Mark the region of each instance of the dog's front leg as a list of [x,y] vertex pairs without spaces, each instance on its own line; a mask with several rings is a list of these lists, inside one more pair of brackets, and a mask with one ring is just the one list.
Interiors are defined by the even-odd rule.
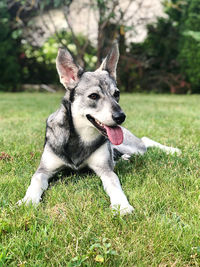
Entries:
[[44,190],[46,190],[48,187],[48,179],[49,179],[51,175],[47,172],[41,169],[43,168],[39,167],[35,174],[33,176],[31,180],[31,184],[29,186],[23,199],[18,201],[19,206],[20,205],[24,203],[27,205],[31,203],[31,204],[36,205],[40,202],[42,194],[43,194]]
[[88,165],[100,178],[103,184],[104,190],[106,191],[110,198],[111,204],[111,208],[115,211],[119,210],[120,214],[122,215],[130,213],[132,213],[133,209],[133,208],[129,203],[121,187],[120,182],[118,176],[114,173],[113,169],[114,165],[112,159],[111,152],[108,148],[106,144],[102,146],[92,154],[88,161]]
[[111,208],[115,211],[119,210],[121,215],[132,213],[133,209],[133,208],[129,203],[121,187],[120,182],[118,177],[115,173],[110,170],[110,171],[104,173],[99,170],[96,169],[95,171],[100,177],[103,184],[104,189],[109,196],[110,198],[111,204]]
[[29,186],[23,199],[17,202],[20,206],[23,203],[27,204],[31,203],[35,205],[37,205],[40,201],[43,193],[48,187],[48,181],[63,165],[64,167],[64,162],[49,149],[50,148],[46,145],[42,156],[40,164],[36,172],[32,177],[30,186]]

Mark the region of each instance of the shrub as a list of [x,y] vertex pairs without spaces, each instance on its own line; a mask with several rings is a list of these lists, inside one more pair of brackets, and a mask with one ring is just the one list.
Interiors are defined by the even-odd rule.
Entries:
[[182,73],[185,73],[188,80],[191,84],[193,92],[200,93],[200,31],[200,4],[199,0],[191,0],[187,11],[184,16],[183,24],[181,28],[182,37],[179,45],[180,49],[180,53],[178,57],[180,64]]
[[2,1],[0,4],[0,74],[1,72],[0,79],[0,90],[10,90],[17,89],[17,88],[20,83],[21,76],[20,72],[19,55],[19,50],[20,42],[18,37],[19,37],[20,32],[12,29],[10,16],[7,10],[6,2]]
[[[196,0],[192,0],[189,9],[189,1],[170,0],[166,2],[165,11],[169,17],[163,18],[158,18],[156,23],[147,26],[148,35],[145,41],[139,44],[132,43],[129,49],[130,51],[126,59],[129,64],[124,64],[123,84],[126,84],[128,91],[132,90],[137,91],[145,91],[166,92],[178,93],[195,92],[197,89],[200,75],[198,69],[200,65],[199,59],[198,43],[200,40],[200,33],[192,31],[190,28],[185,27],[185,18],[192,16],[193,20],[200,18],[197,14],[193,17],[192,10],[199,13],[199,9],[196,10],[193,3],[193,9],[191,8],[192,2],[199,2]],[[199,29],[199,24],[196,22],[195,30]],[[194,62],[195,68],[193,69],[192,61]],[[185,32],[185,28],[189,29],[190,31]],[[196,53],[197,59],[194,57]],[[194,20],[191,25],[195,23]]]
[[178,50],[179,32],[178,27],[174,25],[171,19],[159,18],[156,24],[147,26],[148,34],[146,40],[142,43],[137,44],[133,42],[130,47],[130,52],[126,58],[127,66],[124,62],[124,68],[123,85],[124,83],[130,92],[132,90],[137,91],[146,91],[163,92],[184,93],[190,88],[188,84],[180,74],[178,61],[177,60]]
[[[59,82],[57,73],[55,65],[56,59],[57,54],[59,46],[67,46],[70,51],[74,54],[75,58],[77,57],[78,53],[76,46],[74,44],[71,34],[65,31],[61,31],[60,33],[55,34],[48,38],[41,47],[34,47],[27,43],[24,44],[23,47],[25,55],[24,60],[23,66],[24,78],[24,82],[33,83],[57,83]],[[85,42],[88,42],[88,45],[84,54],[83,60],[85,64],[85,69],[87,70],[95,67],[97,59],[95,55],[96,51],[87,39],[83,35],[78,35],[77,37],[81,46],[83,47]]]

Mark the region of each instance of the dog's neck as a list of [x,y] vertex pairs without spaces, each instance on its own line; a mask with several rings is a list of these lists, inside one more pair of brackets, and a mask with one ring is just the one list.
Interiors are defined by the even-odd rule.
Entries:
[[89,143],[93,142],[101,136],[101,135],[96,128],[89,124],[90,122],[88,121],[87,123],[87,118],[84,117],[80,115],[77,115],[76,112],[73,116],[73,107],[72,110],[72,115],[74,128],[77,133],[80,137],[83,142],[85,143]]
[[71,96],[66,94],[64,98],[63,99],[62,103],[65,107],[68,113],[69,119],[71,121],[71,125],[78,135],[83,143],[88,144],[95,141],[96,140],[100,137],[102,136],[97,129],[93,127],[91,123],[89,122],[85,116],[80,115],[78,111],[71,101],[70,100]]

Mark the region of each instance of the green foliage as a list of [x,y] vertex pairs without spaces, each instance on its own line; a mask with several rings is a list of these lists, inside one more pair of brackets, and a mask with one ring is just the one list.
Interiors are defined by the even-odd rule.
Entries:
[[200,92],[200,74],[199,70],[200,66],[200,17],[199,13],[200,9],[200,4],[198,0],[186,1],[172,0],[164,2],[165,10],[168,16],[167,18],[159,18],[156,23],[147,27],[148,33],[146,40],[141,44],[132,44],[130,58],[132,56],[134,64],[126,76],[131,78],[126,79],[126,77],[123,79],[133,81],[129,84],[135,84],[135,90],[140,91],[148,91],[153,90],[158,92],[187,93],[191,93]]
[[146,40],[142,43],[137,44],[133,42],[130,47],[130,52],[125,61],[129,63],[127,68],[124,61],[124,67],[125,71],[123,79],[123,83],[126,84],[126,88],[130,91],[132,90],[139,91],[170,92],[183,93],[189,90],[189,85],[186,83],[181,75],[179,75],[179,65],[177,60],[177,56],[179,52],[178,48],[179,36],[180,38],[178,26],[174,24],[172,20],[164,18],[159,18],[156,23],[147,26],[148,34]]
[[182,18],[185,13],[187,12],[188,4],[190,0],[164,0],[163,3],[164,10],[167,15],[168,15],[168,19],[177,27],[181,26],[182,22]]
[[156,24],[157,25],[148,25],[147,29],[148,31],[148,36],[146,40],[144,42],[143,47],[147,54],[148,58],[154,61],[154,66],[157,68],[169,69],[171,66],[172,62],[176,59],[178,51],[177,50],[177,44],[179,36],[177,33],[177,28],[173,25],[171,21],[163,18],[159,18]]
[[[51,8],[49,9],[53,8],[57,8],[65,6],[70,6],[70,5],[72,2],[72,0],[42,0],[44,1],[40,1],[39,6],[40,11],[42,11]],[[20,0],[21,4],[24,5],[27,3],[24,3],[24,0]]]
[[[22,83],[34,84],[41,83],[59,83],[55,65],[55,61],[57,54],[58,46],[67,46],[74,54],[77,58],[86,42],[87,47],[82,55],[82,62],[85,63],[85,69],[92,69],[95,65],[97,60],[96,55],[96,51],[91,44],[89,40],[81,34],[75,38],[78,42],[80,47],[74,46],[74,39],[71,34],[65,32],[57,33],[49,38],[43,45],[42,47],[35,47],[28,43],[27,40],[21,40],[22,34],[25,29],[30,26],[30,17],[34,16],[40,12],[65,5],[66,6],[70,6],[71,2],[70,0],[58,0],[50,1],[48,0],[42,1],[36,6],[34,2],[31,4],[24,0],[14,1],[10,4],[11,8],[8,7],[7,0],[2,0],[0,3],[0,70],[1,74],[0,81],[0,90],[19,90]],[[18,23],[19,21],[23,21],[23,23]],[[19,16],[17,21],[16,16]]]
[[[59,46],[63,46],[68,48],[76,58],[78,54],[77,48],[74,42],[71,34],[65,31],[61,31],[60,33],[57,33],[48,38],[41,47],[34,47],[26,42],[23,46],[24,51],[26,60],[24,66],[24,81],[31,83],[31,82],[36,83],[58,83],[58,77],[57,72],[55,67],[56,59],[57,54]],[[87,39],[83,35],[79,35],[75,38],[77,38],[81,46],[83,47],[85,42],[89,42],[87,48],[84,54],[85,70],[93,69],[96,63],[97,59],[95,55],[96,51]]]
[[104,237],[105,238],[100,239],[100,240],[97,238],[94,239],[94,243],[90,246],[85,255],[80,255],[73,258],[72,259],[68,264],[67,267],[83,266],[85,263],[87,267],[88,266],[88,262],[92,263],[96,265],[99,263],[100,264],[108,264],[113,256],[117,256],[117,252],[114,250],[113,250],[111,246],[112,246],[108,239]]
[[183,35],[187,37],[191,37],[198,42],[200,41],[200,31],[196,31],[188,30],[189,31],[185,31],[184,30]]
[[1,244],[0,246],[0,266],[6,266],[7,262],[8,262],[13,258],[9,255],[8,251],[5,250]]
[[8,13],[6,1],[1,1],[0,6],[0,74],[1,72],[0,79],[0,90],[12,90],[13,88],[17,89],[19,85],[21,76],[20,71],[19,57],[20,47],[19,37],[21,33],[21,31],[13,30],[12,27],[12,22],[10,16],[10,14]]
[[186,73],[187,79],[191,84],[194,92],[200,92],[200,70],[199,72],[200,66],[200,2],[197,0],[190,0],[188,8],[187,13],[184,14],[183,19],[183,23],[181,29],[183,35],[180,41],[179,48],[180,46],[180,53],[178,57],[180,64],[182,73]]
[[[67,47],[70,51],[75,57],[79,54],[78,53],[76,45],[75,45],[71,34],[65,31],[61,31],[60,33],[55,34],[48,38],[41,47],[34,48],[34,47],[27,43],[24,46],[24,51],[27,58],[35,58],[37,63],[51,64],[55,65],[58,48],[61,46]],[[93,55],[95,55],[96,51],[92,46],[89,42],[84,58],[87,63],[86,69],[89,68],[93,68],[95,63],[96,63],[97,58]],[[87,38],[80,34],[77,37],[81,47],[83,47],[85,42],[87,41]]]
[[[133,43],[127,46],[126,43],[126,31],[130,32],[134,30],[132,26],[123,25],[122,21],[116,24],[113,22],[113,18],[118,18],[118,12],[123,18],[123,12],[115,1],[95,0],[90,3],[90,8],[95,9],[99,14],[99,22],[98,45],[97,49],[93,47],[89,40],[83,35],[74,36],[68,32],[59,32],[50,37],[41,47],[34,47],[25,40],[21,43],[22,29],[31,26],[30,18],[40,12],[44,12],[53,8],[59,8],[64,5],[69,8],[72,2],[71,0],[50,0],[40,1],[37,6],[35,1],[33,4],[23,0],[13,2],[14,5],[8,10],[7,0],[1,0],[0,5],[0,90],[18,90],[21,83],[44,83],[51,84],[58,83],[58,77],[55,66],[55,62],[58,46],[67,46],[74,55],[78,63],[87,70],[95,69],[97,62],[100,64],[102,58],[106,55],[112,40],[119,36],[120,52],[121,55],[118,67],[118,79],[121,89],[128,92],[135,91],[139,92],[145,91],[183,93],[200,92],[200,74],[199,70],[200,62],[200,4],[198,0],[168,0],[164,1],[164,7],[168,18],[159,18],[156,23],[147,26],[148,35],[145,41],[139,44]],[[15,17],[21,7],[21,11],[19,16],[23,23],[19,24],[16,23]]]

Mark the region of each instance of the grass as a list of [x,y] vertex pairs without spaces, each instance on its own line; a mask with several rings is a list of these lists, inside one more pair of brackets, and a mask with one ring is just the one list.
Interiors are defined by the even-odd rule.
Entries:
[[199,133],[200,125],[199,105],[200,96],[142,95],[121,95],[121,105],[128,116],[125,125],[138,137],[147,136],[159,142],[182,149],[181,157],[167,155],[157,149],[151,149],[143,156],[133,156],[130,162],[119,162],[116,169],[124,190],[130,202],[135,208],[134,214],[125,217],[113,216],[109,208],[109,200],[103,189],[99,178],[91,173],[81,173],[60,174],[60,179],[53,181],[43,196],[43,200],[37,208],[32,207],[16,206],[16,202],[23,197],[28,186],[31,178],[39,163],[43,145],[46,117],[58,107],[62,94],[20,93],[16,94],[0,93],[0,100],[0,217],[0,266],[121,266],[200,266],[200,141]]

